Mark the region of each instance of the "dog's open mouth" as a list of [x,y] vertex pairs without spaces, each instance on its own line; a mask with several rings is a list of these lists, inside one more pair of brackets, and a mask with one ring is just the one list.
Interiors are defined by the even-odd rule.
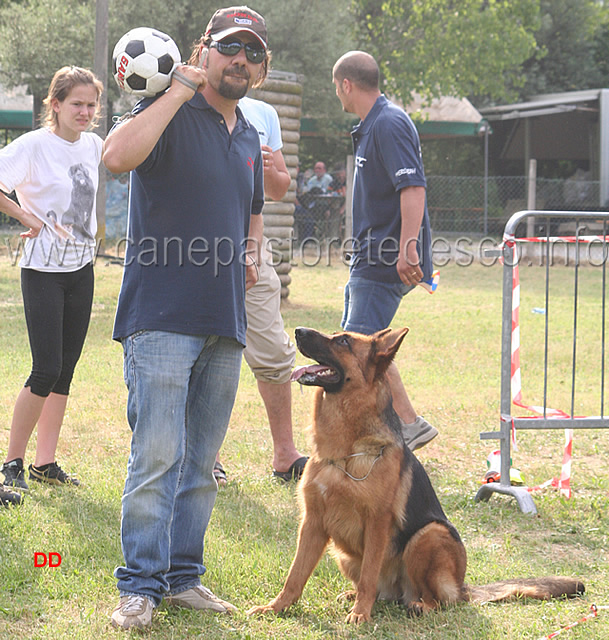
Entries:
[[340,373],[334,368],[327,365],[319,364],[296,367],[292,372],[290,380],[298,382],[303,385],[320,386],[324,387],[330,385],[338,383],[341,379]]

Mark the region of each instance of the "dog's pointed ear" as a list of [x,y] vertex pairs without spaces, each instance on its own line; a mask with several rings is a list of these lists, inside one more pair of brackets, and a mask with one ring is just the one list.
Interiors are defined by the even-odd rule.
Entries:
[[381,378],[386,372],[389,366],[393,360],[402,343],[402,342],[409,330],[406,326],[399,330],[386,329],[379,332],[373,336],[374,345],[375,347],[373,356],[376,364],[375,379]]

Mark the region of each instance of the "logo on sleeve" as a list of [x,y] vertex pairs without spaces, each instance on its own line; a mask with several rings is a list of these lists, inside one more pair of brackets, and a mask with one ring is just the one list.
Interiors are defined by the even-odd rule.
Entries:
[[356,167],[361,168],[363,168],[365,163],[366,161],[367,163],[367,159],[361,156],[357,156],[356,155],[355,160]]
[[247,161],[247,165],[249,166],[253,173],[254,167],[254,160],[250,157],[248,157]]
[[403,168],[398,170],[395,174],[396,177],[399,177],[403,175],[415,175],[417,172],[416,168]]

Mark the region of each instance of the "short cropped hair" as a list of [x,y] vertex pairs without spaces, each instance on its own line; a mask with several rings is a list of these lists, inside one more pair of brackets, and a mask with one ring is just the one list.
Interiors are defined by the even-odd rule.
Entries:
[[333,77],[340,82],[344,79],[348,79],[354,84],[367,91],[375,90],[379,88],[380,74],[378,65],[371,55],[362,51],[352,51],[343,55],[336,63],[333,70]]

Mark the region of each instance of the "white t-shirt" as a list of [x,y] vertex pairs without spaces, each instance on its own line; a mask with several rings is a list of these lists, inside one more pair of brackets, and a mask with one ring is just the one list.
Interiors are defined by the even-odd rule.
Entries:
[[[255,127],[258,132],[261,145],[267,145],[275,152],[282,149],[283,145],[279,117],[274,107],[266,102],[245,96],[239,100],[238,105],[246,119]],[[263,258],[268,261],[272,258],[267,246],[268,240],[263,238],[266,254]]]
[[[24,246],[20,266],[41,271],[74,271],[81,268],[93,260],[95,252],[95,236],[97,229],[95,201],[99,178],[98,170],[101,159],[102,141],[98,135],[91,132],[83,132],[77,142],[68,142],[46,127],[22,135],[0,151],[0,188],[7,193],[16,192],[21,207],[41,219],[45,224],[38,236],[27,240]],[[54,223],[59,223],[72,237],[67,236]]]
[[273,106],[265,102],[245,96],[239,100],[238,104],[244,115],[257,130],[260,138],[261,144],[270,146],[273,152],[280,150],[283,146],[281,135],[280,121],[277,113]]

